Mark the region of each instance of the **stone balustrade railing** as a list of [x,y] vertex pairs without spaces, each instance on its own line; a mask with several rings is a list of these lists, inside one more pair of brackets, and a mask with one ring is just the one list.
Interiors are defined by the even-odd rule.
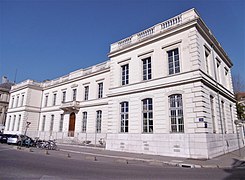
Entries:
[[84,69],[80,69],[76,71],[70,73],[70,74],[51,80],[47,80],[43,82],[37,82],[33,80],[27,80],[19,83],[13,86],[12,85],[12,90],[17,89],[26,85],[33,85],[45,88],[46,87],[52,86],[54,85],[68,81],[72,79],[87,75],[88,75],[95,72],[100,71],[104,69],[109,68],[110,64],[110,61],[106,61],[106,62],[101,63],[91,67]]
[[12,90],[14,90],[27,85],[32,85],[41,87],[41,83],[37,82],[33,80],[27,79],[29,80],[26,80],[17,84],[13,85],[11,89]]
[[159,33],[161,33],[170,28],[186,22],[191,20],[199,16],[194,9],[191,9],[187,11],[170,19],[156,25],[140,32],[124,39],[110,45],[110,52],[116,51],[127,47],[131,45],[141,41]]

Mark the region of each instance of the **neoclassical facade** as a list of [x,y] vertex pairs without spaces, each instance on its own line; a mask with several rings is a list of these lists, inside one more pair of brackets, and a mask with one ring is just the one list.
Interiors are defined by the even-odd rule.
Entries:
[[[102,138],[106,145],[106,149],[120,151],[193,158],[210,158],[238,149],[237,128],[233,122],[237,119],[235,103],[231,79],[231,72],[232,62],[211,32],[200,17],[195,9],[191,9],[174,17],[115,43],[111,44],[108,61],[85,69],[81,69],[53,80],[39,83],[32,80],[22,82],[12,87],[10,103],[7,118],[5,133],[23,133],[26,129],[26,122],[31,122],[27,132],[30,136],[48,139],[52,138],[66,142],[90,142],[97,145]],[[239,133],[240,144],[244,145],[243,136]]]

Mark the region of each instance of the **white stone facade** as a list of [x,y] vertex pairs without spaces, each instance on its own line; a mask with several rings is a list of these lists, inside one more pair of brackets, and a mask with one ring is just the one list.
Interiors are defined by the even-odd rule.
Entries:
[[[6,133],[24,133],[26,121],[32,122],[27,133],[34,137],[62,139],[68,142],[80,142],[90,141],[97,144],[101,137],[106,143],[106,149],[112,150],[192,158],[210,158],[238,149],[237,128],[233,123],[237,118],[231,79],[231,71],[232,63],[222,48],[195,10],[191,9],[177,16],[111,45],[109,56],[110,60],[86,69],[79,70],[54,80],[39,83],[29,80],[14,86],[11,91],[11,101],[15,104],[18,96],[25,98],[23,105],[9,106]],[[244,137],[239,133],[242,146]],[[16,117],[20,118],[20,124]]]

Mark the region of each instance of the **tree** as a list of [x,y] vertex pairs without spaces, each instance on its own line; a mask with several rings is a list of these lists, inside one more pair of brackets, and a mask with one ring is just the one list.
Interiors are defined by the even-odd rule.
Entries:
[[235,94],[239,93],[240,92],[244,92],[245,90],[245,85],[244,81],[241,77],[239,73],[235,74],[232,76],[233,89]]

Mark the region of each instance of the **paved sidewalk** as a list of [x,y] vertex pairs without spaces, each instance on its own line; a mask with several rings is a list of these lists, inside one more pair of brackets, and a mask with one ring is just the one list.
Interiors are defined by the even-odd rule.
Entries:
[[81,154],[91,156],[95,158],[97,157],[110,158],[114,158],[117,160],[126,161],[124,162],[133,161],[138,161],[147,162],[151,164],[166,164],[176,166],[192,168],[245,168],[245,147],[244,147],[240,149],[241,155],[241,157],[239,151],[239,150],[234,151],[224,155],[208,160],[200,160],[184,158],[177,157],[173,157],[154,155],[150,155],[133,153],[114,151],[105,150],[104,148],[99,148],[75,145],[63,144],[59,144],[58,146],[60,150],[60,151],[69,153],[70,154],[74,153],[79,154]]

